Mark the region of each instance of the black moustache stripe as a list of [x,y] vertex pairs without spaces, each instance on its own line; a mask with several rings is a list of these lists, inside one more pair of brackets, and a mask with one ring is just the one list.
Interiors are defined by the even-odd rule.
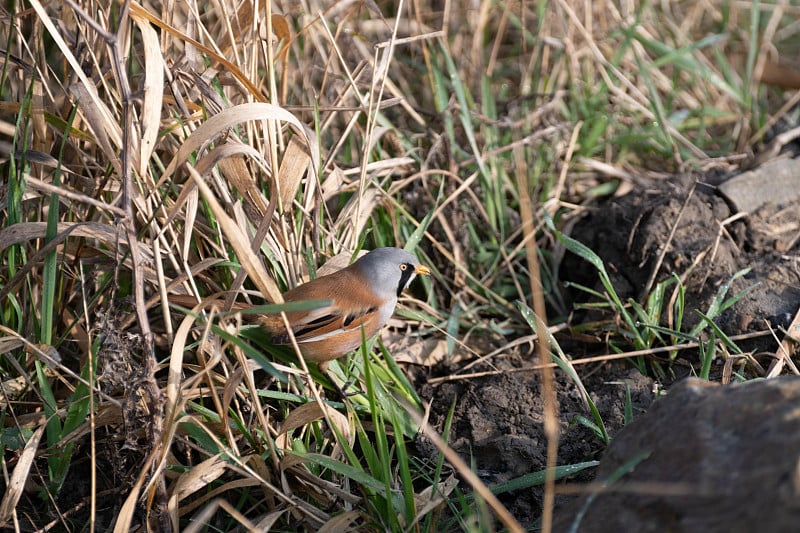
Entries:
[[415,274],[415,265],[408,263],[404,264],[407,268],[401,271],[401,278],[400,278],[397,290],[397,296],[400,297],[403,291],[409,283],[412,278]]

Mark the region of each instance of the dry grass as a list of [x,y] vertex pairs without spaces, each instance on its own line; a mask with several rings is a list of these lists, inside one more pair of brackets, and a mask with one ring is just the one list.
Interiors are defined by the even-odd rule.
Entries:
[[[432,527],[452,486],[449,479],[384,480],[371,468],[348,474],[323,458],[353,465],[368,443],[361,419],[392,425],[402,448],[402,433],[412,425],[400,404],[419,402],[412,388],[382,359],[365,368],[361,356],[350,359],[348,374],[376,373],[377,387],[345,408],[324,401],[304,362],[271,347],[235,313],[181,313],[166,303],[173,294],[280,303],[280,291],[312,276],[326,258],[383,245],[409,245],[435,270],[435,281],[403,301],[403,333],[422,336],[433,347],[408,357],[426,365],[436,357],[479,357],[473,337],[497,348],[530,331],[512,304],[544,293],[552,313],[561,318],[570,312],[557,291],[561,250],[543,227],[546,215],[567,231],[582,202],[625,186],[632,172],[698,165],[735,165],[743,159],[790,102],[767,104],[755,82],[773,59],[761,51],[792,38],[794,7],[765,5],[758,22],[748,2],[663,2],[640,9],[628,2],[481,3],[474,10],[461,3],[387,5],[367,2],[240,3],[44,3],[32,0],[3,17],[2,130],[7,160],[0,248],[6,269],[1,290],[5,489],[0,522],[14,528],[185,528],[312,529]],[[386,484],[386,502],[403,493],[406,506],[380,508],[364,471]]]

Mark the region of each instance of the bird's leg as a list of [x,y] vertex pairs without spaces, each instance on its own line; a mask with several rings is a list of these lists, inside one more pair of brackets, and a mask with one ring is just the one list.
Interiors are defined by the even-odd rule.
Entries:
[[344,392],[356,382],[354,378],[349,379],[345,382],[344,387],[340,387],[334,379],[333,375],[328,371],[328,360],[318,365],[320,371],[331,383],[343,401],[349,397],[364,393],[360,390],[356,390],[349,394]]
[[[350,388],[354,386],[357,380],[357,378],[351,376],[345,383],[342,390],[346,391]],[[356,389],[349,393],[346,394],[349,396],[355,396],[364,392],[364,391],[357,387]]]
[[348,396],[344,391],[337,383],[333,378],[333,377],[328,371],[323,371],[323,373],[333,386],[337,392],[340,398],[343,402],[347,400]]

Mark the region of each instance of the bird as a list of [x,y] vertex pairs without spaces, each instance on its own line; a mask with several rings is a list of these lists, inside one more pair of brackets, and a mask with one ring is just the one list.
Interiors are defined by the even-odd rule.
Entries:
[[[296,342],[304,358],[317,363],[321,371],[326,374],[329,363],[360,347],[363,339],[370,339],[382,329],[393,314],[399,297],[417,275],[430,276],[430,268],[420,264],[414,255],[402,249],[391,247],[385,247],[372,250],[345,268],[302,284],[284,293],[284,302],[316,301],[324,300],[330,303],[310,310],[285,312],[286,317]],[[258,320],[272,332],[272,345],[291,345],[290,336],[281,317],[273,315],[261,315]]]
[[[280,313],[258,314],[255,319],[272,334],[270,342],[274,345],[291,345],[291,338],[286,326],[286,321],[305,360],[317,363],[321,372],[325,374],[340,394],[345,395],[328,373],[329,363],[360,347],[364,339],[370,339],[382,329],[393,314],[399,297],[417,275],[430,276],[430,269],[420,263],[413,254],[397,247],[382,247],[370,251],[345,268],[304,283],[282,294],[284,302],[320,301],[324,305],[301,311],[285,311],[285,323]],[[198,304],[189,296],[170,295],[169,302],[191,308]],[[202,302],[201,307],[221,306],[222,300],[207,299]],[[248,306],[242,303],[234,303],[232,311],[245,311]]]

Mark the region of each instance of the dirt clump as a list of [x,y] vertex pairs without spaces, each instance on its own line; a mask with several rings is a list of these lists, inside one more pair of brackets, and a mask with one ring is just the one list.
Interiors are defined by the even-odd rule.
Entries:
[[598,482],[625,474],[603,492],[584,495],[556,513],[556,531],[577,531],[595,533],[627,531],[648,532],[738,532],[759,531],[782,532],[796,531],[800,516],[800,485],[797,474],[797,462],[800,455],[800,414],[796,407],[800,401],[800,377],[786,376],[775,379],[754,381],[723,386],[692,378],[675,386],[647,412],[618,433],[605,453],[597,474]]
[[[686,313],[682,328],[686,332],[702,318],[691,310],[707,312],[722,289],[727,287],[727,298],[746,293],[739,301],[714,321],[728,336],[788,325],[800,301],[800,273],[795,258],[786,253],[795,242],[800,228],[800,205],[765,204],[753,213],[736,214],[713,185],[714,180],[689,175],[668,180],[643,182],[631,193],[589,210],[571,236],[585,244],[601,257],[621,298],[643,301],[652,285],[647,283],[652,277],[655,283],[677,274],[686,288]],[[600,289],[597,273],[590,264],[568,253],[563,264],[564,279]],[[752,347],[757,350],[774,348],[774,341],[766,337],[765,344]],[[587,295],[574,292],[575,301],[587,301]],[[747,273],[734,279],[735,274],[749,268]]]

